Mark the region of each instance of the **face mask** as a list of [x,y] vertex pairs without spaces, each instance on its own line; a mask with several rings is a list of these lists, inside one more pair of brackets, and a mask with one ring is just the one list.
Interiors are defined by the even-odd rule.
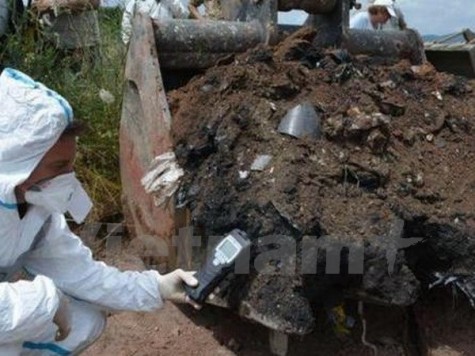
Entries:
[[83,222],[92,208],[92,202],[80,183],[77,179],[74,173],[65,174],[35,185],[25,193],[25,200],[30,204],[43,207],[52,213],[59,213],[63,214],[67,212],[71,215],[75,222],[79,224]]

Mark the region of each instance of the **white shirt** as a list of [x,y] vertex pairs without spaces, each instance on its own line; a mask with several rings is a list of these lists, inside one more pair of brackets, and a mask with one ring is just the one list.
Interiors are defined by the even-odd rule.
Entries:
[[354,16],[351,17],[350,22],[350,28],[354,29],[371,30],[375,30],[370,20],[370,16],[368,12],[367,11],[357,12]]
[[156,20],[161,19],[188,18],[189,14],[188,8],[185,5],[181,0],[129,0],[126,4],[122,22],[122,40],[126,45],[129,41],[132,31],[132,21],[135,11],[145,14],[148,14],[151,18]]
[[[395,17],[391,17],[385,24],[379,25],[376,29],[372,24],[370,19],[370,15],[367,11],[363,11],[357,13],[351,17],[350,22],[350,28],[356,29],[369,30],[379,30],[377,29],[385,30],[399,30],[399,18]],[[397,8],[396,12],[399,16],[403,16],[401,11]]]

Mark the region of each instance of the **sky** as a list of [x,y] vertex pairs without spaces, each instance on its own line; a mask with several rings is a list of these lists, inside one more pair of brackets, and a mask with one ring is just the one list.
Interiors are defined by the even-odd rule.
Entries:
[[[475,0],[395,0],[403,12],[409,27],[417,29],[423,35],[433,34],[440,35],[454,33],[462,29],[467,28],[475,29]],[[303,11],[290,11],[292,12],[279,13],[279,23],[301,24],[307,16]],[[360,0],[359,2],[365,7],[368,0]]]

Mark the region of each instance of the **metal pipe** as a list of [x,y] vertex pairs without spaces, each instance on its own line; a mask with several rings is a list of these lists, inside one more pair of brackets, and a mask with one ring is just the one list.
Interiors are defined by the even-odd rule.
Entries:
[[[154,22],[156,42],[161,65],[166,68],[206,68],[214,65],[218,59],[228,54],[241,53],[262,43],[266,43],[268,34],[260,22],[256,21],[248,22],[217,21],[175,20],[161,20]],[[330,46],[346,48],[351,54],[365,54],[386,57],[409,59],[413,64],[421,64],[425,59],[423,43],[419,34],[414,30],[398,31],[376,31],[349,29],[344,30],[347,21],[345,17],[348,0],[338,0],[338,6],[331,15],[326,16],[328,21],[324,21],[317,25],[317,36],[313,43],[320,47]],[[287,26],[286,30],[298,29],[299,27],[292,28]]]
[[393,58],[402,58],[410,60],[414,64],[421,64],[426,60],[424,50],[424,45],[421,37],[418,32],[414,30],[396,31],[385,31],[363,30],[352,29],[345,32],[343,35],[342,47],[346,49],[353,54],[365,54],[369,55]]
[[[364,54],[384,57],[403,58],[409,59],[415,64],[419,64],[425,61],[425,54],[423,41],[419,34],[414,30],[396,31],[376,31],[349,29],[343,34],[343,40],[342,47],[346,49],[353,54]],[[290,25],[279,25],[278,28],[282,35],[290,34],[300,29],[300,26]],[[431,48],[435,48],[438,46],[433,44]],[[280,40],[285,39],[281,36]]]
[[205,54],[212,53],[238,53],[243,52],[261,43],[265,43],[267,38],[265,29],[258,21],[246,22],[218,21],[175,20],[160,20],[154,22],[155,35],[157,48],[159,53],[188,53],[192,52]]

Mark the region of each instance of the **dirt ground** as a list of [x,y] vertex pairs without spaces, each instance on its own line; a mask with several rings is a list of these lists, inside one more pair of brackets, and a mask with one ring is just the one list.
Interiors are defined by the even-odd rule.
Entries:
[[[122,313],[109,317],[106,331],[98,341],[83,355],[90,356],[111,356],[224,355],[261,356],[270,355],[267,329],[243,319],[224,309],[208,306],[198,312],[187,306],[178,306],[168,303],[162,310],[152,313]],[[451,289],[441,289],[426,295],[414,308],[414,319],[408,317],[407,311],[403,309],[372,306],[367,306],[365,314],[368,333],[366,339],[377,347],[379,356],[420,355],[443,356],[468,356],[475,355],[475,311],[470,308],[464,296],[452,293]],[[294,337],[289,340],[289,355],[372,355],[372,351],[361,343],[361,321],[355,313],[356,324],[349,335],[336,334],[327,320],[323,318],[314,332],[306,337]],[[105,260],[123,269],[142,269],[143,267],[137,259],[121,257]],[[419,326],[420,341],[424,346],[419,352],[410,347],[411,340],[407,339],[415,320]]]

